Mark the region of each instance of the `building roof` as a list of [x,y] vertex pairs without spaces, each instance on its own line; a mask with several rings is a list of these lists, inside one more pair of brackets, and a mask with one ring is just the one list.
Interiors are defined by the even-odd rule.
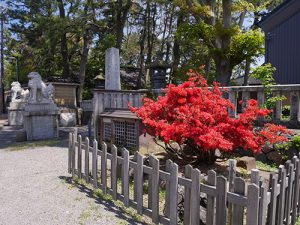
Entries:
[[129,119],[139,119],[136,115],[129,110],[123,109],[107,109],[98,116],[103,117],[116,118]]
[[298,0],[285,0],[282,4],[277,7],[271,12],[266,16],[264,17],[260,23],[260,25],[265,32],[267,32],[271,30],[275,27],[281,24],[297,13],[299,13],[300,11],[300,1]]

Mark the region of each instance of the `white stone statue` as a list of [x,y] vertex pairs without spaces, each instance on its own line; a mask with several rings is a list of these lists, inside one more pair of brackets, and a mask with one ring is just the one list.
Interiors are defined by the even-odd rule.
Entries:
[[25,90],[21,87],[20,83],[15,81],[16,82],[12,82],[11,87],[12,94],[12,98],[11,101],[14,102],[23,102],[27,101],[29,94],[29,90]]
[[30,90],[29,96],[28,103],[53,103],[53,100],[54,88],[52,84],[49,84],[48,86],[43,82],[39,73],[35,72],[32,72],[28,74],[28,78],[30,78],[29,83],[28,81],[28,86]]

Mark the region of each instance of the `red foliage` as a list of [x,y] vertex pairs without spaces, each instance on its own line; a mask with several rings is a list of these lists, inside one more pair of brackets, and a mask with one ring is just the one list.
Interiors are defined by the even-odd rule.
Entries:
[[201,151],[208,151],[217,149],[228,152],[240,147],[256,152],[260,152],[263,146],[267,144],[272,144],[287,141],[285,134],[289,133],[286,128],[272,124],[266,124],[263,128],[259,129],[254,127],[253,122],[259,117],[265,117],[272,111],[258,108],[257,101],[252,99],[246,103],[246,109],[240,114],[238,118],[231,118],[228,113],[228,109],[233,107],[232,103],[222,97],[223,92],[220,88],[218,83],[214,83],[210,89],[205,79],[196,72],[190,71],[190,77],[188,81],[176,86],[171,84],[166,88],[164,96],[158,97],[157,102],[147,98],[142,99],[144,104],[141,108],[129,108],[140,117],[147,128],[148,133],[158,137],[166,143],[174,141],[180,144],[186,143],[187,141],[191,142]]

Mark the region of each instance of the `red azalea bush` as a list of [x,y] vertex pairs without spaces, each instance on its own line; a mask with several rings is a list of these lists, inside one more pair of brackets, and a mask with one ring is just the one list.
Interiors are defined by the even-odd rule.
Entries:
[[[239,114],[238,118],[231,118],[227,110],[234,107],[230,101],[222,97],[223,92],[220,88],[218,83],[213,83],[211,89],[202,75],[191,70],[189,80],[177,86],[171,84],[166,88],[164,96],[158,97],[157,102],[148,98],[143,98],[143,106],[139,108],[130,107],[131,111],[137,114],[142,120],[146,127],[149,134],[157,137],[165,143],[165,149],[179,156],[184,157],[184,150],[181,146],[189,146],[193,151],[193,155],[203,155],[205,153],[213,152],[217,149],[224,152],[231,152],[236,149],[241,147],[247,150],[251,150],[256,153],[260,152],[263,146],[287,141],[285,134],[289,133],[285,127],[272,124],[267,124],[261,128],[254,127],[253,123],[259,117],[266,117],[271,111],[267,109],[259,109],[257,101],[252,99],[247,102],[243,113]],[[179,148],[174,148],[174,142],[178,144]]]

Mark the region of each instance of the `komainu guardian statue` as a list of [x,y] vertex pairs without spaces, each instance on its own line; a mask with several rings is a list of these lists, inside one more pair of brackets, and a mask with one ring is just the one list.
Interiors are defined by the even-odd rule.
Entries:
[[20,83],[15,81],[16,82],[12,82],[11,86],[12,96],[11,101],[14,102],[26,102],[28,98],[29,94],[29,90],[25,90],[21,87]]
[[28,86],[30,90],[29,96],[28,103],[53,103],[53,100],[54,88],[51,83],[48,86],[43,82],[39,73],[35,72],[32,72],[28,74],[28,78],[30,79],[28,83]]

